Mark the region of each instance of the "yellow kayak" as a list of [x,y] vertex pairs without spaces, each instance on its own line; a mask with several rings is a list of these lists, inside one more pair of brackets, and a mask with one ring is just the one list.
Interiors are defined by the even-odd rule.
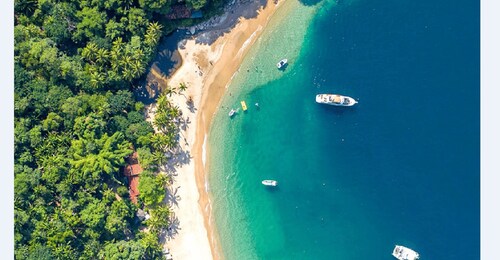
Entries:
[[244,112],[245,110],[246,112],[247,108],[245,101],[241,101],[241,105]]

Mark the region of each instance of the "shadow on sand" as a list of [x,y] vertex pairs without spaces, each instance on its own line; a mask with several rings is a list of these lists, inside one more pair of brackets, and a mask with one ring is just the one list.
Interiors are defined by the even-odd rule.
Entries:
[[252,1],[244,0],[240,0],[233,4],[226,7],[223,15],[222,15],[211,22],[209,21],[205,30],[203,25],[196,27],[201,28],[201,32],[198,33],[196,39],[196,43],[203,44],[211,44],[217,40],[220,37],[232,30],[240,19],[251,19],[257,17],[259,10],[266,7],[269,1],[270,0],[258,0]]
[[224,14],[220,16],[214,17],[191,28],[196,30],[193,36],[187,29],[179,30],[165,37],[163,37],[158,47],[158,51],[147,70],[147,75],[138,81],[138,86],[134,87],[134,93],[137,100],[149,105],[154,102],[161,91],[167,87],[167,79],[183,64],[177,48],[183,48],[186,40],[195,37],[197,44],[212,44],[220,37],[226,34],[234,28],[240,19],[248,19],[255,18],[258,14],[260,9],[265,8],[270,0],[236,0],[224,6]]
[[160,244],[165,244],[165,242],[169,241],[175,237],[179,232],[181,230],[180,225],[179,219],[175,215],[174,213],[171,213],[169,221],[170,225],[169,226],[166,230],[162,230],[159,235],[160,240]]

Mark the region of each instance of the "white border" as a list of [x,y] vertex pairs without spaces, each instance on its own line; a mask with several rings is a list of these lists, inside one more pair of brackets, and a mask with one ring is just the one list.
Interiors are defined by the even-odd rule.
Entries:
[[500,57],[500,38],[499,29],[500,21],[499,16],[500,6],[500,2],[496,0],[483,0],[481,3],[481,219],[481,259],[498,259],[498,253],[496,253],[500,244],[498,237],[500,233],[500,226],[498,222],[500,219],[499,195],[500,183],[500,178],[498,164],[500,161],[500,148],[499,136],[500,132],[499,123],[499,100],[500,96],[499,83],[500,65],[499,61]]
[[14,259],[14,207],[13,203],[14,189],[14,172],[13,168],[14,162],[13,152],[14,126],[14,112],[13,108],[14,92],[14,74],[13,70],[14,50],[13,48],[14,44],[14,34],[13,30],[14,26],[14,0],[2,0],[0,4],[0,60],[1,64],[0,69],[0,80],[1,84],[0,105],[1,122],[0,139],[0,161],[2,166],[0,194],[1,201],[0,228],[0,250],[2,259]]

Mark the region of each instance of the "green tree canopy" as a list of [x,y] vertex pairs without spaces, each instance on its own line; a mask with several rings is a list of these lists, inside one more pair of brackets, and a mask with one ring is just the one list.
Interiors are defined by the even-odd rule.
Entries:
[[171,0],[139,0],[139,6],[142,8],[151,12],[154,12],[162,14],[167,14],[170,10]]
[[107,212],[106,205],[98,200],[94,200],[86,206],[81,212],[80,210],[80,217],[83,223],[84,224],[93,229],[98,230],[103,228],[105,222],[106,212]]
[[69,161],[72,167],[70,171],[74,179],[72,180],[79,182],[83,182],[88,178],[97,181],[105,175],[112,175],[118,172],[120,166],[124,166],[124,158],[132,152],[130,143],[125,140],[123,134],[118,132],[109,137],[106,133],[100,138],[96,139],[94,133],[86,135],[81,139],[78,139],[71,142],[70,152],[74,157]]
[[162,202],[165,196],[165,189],[160,181],[155,175],[148,171],[144,171],[141,176],[139,183],[139,190],[140,194],[139,196],[142,200],[146,206],[152,206],[158,204]]
[[103,250],[101,250],[100,255],[102,259],[106,259],[129,260],[139,260],[146,259],[146,248],[138,241],[126,241],[122,240],[114,243],[109,243],[104,246]]
[[77,24],[75,33],[73,35],[73,40],[78,43],[90,39],[97,37],[101,37],[105,35],[104,27],[106,22],[106,14],[100,11],[99,11],[97,7],[91,8],[85,7],[81,10],[77,11],[76,16],[80,22]]
[[[165,226],[162,217],[168,214],[156,208],[165,196],[163,175],[144,174],[144,181],[140,181],[141,198],[153,212],[152,233],[142,234],[133,216],[137,209],[127,196],[126,178],[120,173],[126,158],[136,149],[139,153],[144,167],[150,169],[165,160],[165,152],[177,146],[178,130],[175,121],[180,112],[167,101],[165,94],[158,102],[163,109],[157,120],[162,132],[155,134],[152,125],[145,120],[143,112],[144,104],[135,100],[131,90],[138,85],[156,52],[161,37],[174,30],[178,24],[191,24],[196,20],[170,21],[165,16],[173,2],[169,0],[14,0],[14,116],[14,157],[15,259],[157,259],[162,257],[157,231]],[[207,1],[185,3],[199,9]],[[176,91],[170,90],[168,97]]]
[[166,206],[159,206],[150,211],[151,215],[151,216],[147,221],[147,223],[150,227],[153,232],[160,232],[168,227],[169,223],[170,209]]

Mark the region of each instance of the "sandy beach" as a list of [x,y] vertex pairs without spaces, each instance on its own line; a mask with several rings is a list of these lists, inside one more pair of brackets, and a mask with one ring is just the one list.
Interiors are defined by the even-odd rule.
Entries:
[[[175,232],[171,239],[167,239],[164,248],[168,249],[174,259],[223,259],[220,247],[217,242],[217,235],[211,215],[211,211],[205,167],[207,154],[205,142],[213,116],[217,109],[221,99],[233,75],[238,69],[250,46],[257,40],[273,14],[283,4],[283,0],[276,4],[270,1],[264,2],[248,2],[242,3],[229,12],[233,14],[229,19],[226,15],[220,23],[188,40],[184,40],[178,50],[182,60],[182,65],[168,79],[163,73],[152,69],[148,77],[153,76],[158,85],[167,85],[177,87],[181,83],[187,84],[188,88],[182,95],[173,95],[170,99],[173,104],[181,108],[187,127],[181,131],[181,138],[180,142],[183,150],[188,151],[191,159],[186,163],[176,166],[174,182],[169,192],[177,198],[172,207],[175,217],[178,221],[175,225]],[[190,96],[194,102],[190,107],[186,102]],[[150,114],[150,119],[155,116]]]

